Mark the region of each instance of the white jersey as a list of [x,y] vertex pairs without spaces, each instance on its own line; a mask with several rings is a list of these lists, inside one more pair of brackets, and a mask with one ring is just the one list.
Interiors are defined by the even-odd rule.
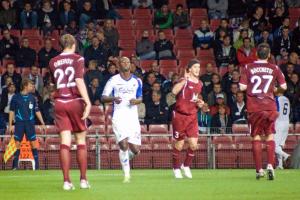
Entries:
[[277,121],[284,122],[285,122],[289,123],[290,107],[290,103],[288,98],[284,96],[277,96],[276,98],[277,110],[279,113],[279,117],[278,115]]

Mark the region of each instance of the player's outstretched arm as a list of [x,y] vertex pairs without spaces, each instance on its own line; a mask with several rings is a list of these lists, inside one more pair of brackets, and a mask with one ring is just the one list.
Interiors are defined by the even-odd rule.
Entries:
[[174,85],[174,86],[172,90],[172,94],[174,94],[176,96],[183,88],[186,83],[186,79],[182,79],[181,81]]
[[82,97],[85,103],[85,108],[82,118],[83,120],[87,118],[89,116],[91,108],[91,105],[87,91],[84,81],[82,78],[78,78],[76,79],[75,80],[76,84],[80,94],[81,94]]

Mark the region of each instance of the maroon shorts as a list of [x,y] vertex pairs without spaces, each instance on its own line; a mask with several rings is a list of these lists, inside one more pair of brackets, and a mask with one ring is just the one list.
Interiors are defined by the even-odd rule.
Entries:
[[186,137],[191,138],[198,138],[199,131],[198,130],[198,126],[197,113],[192,115],[184,115],[179,113],[175,111],[173,111],[172,125],[173,127],[173,138],[178,141],[181,140],[182,140]]
[[86,124],[86,120],[82,120],[81,118],[83,114],[84,110],[84,103],[82,99],[78,99],[66,100],[56,99],[54,108],[55,114],[55,123],[59,132],[67,130],[69,130],[73,132],[78,132],[85,131],[87,128]]
[[261,111],[259,112],[249,113],[248,115],[248,119],[250,128],[251,136],[253,137],[257,135],[265,135],[274,134],[275,132],[275,122],[278,116],[278,112],[276,111]]

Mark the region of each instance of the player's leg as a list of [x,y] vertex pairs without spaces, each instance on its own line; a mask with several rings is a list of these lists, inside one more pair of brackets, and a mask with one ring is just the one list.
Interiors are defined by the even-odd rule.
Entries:
[[258,179],[264,176],[265,174],[262,165],[262,147],[261,136],[259,135],[255,135],[252,139],[252,146],[253,156],[255,164],[256,170],[256,178]]
[[16,150],[17,149],[15,153],[14,152],[14,156],[12,168],[14,170],[18,169],[19,165],[18,167],[19,162],[20,150],[20,143],[24,135],[25,127],[24,128],[24,123],[22,122],[17,122],[15,123],[14,138],[16,146]]
[[130,181],[130,170],[129,153],[129,147],[128,138],[126,138],[118,142],[120,148],[119,153],[119,157],[120,161],[124,174],[124,181],[122,182],[126,183]]
[[136,156],[140,154],[140,146],[135,144],[133,144],[129,142],[129,160],[131,160]]
[[129,151],[129,160],[131,160],[140,153],[141,139],[141,128],[138,119],[136,121],[135,127],[133,124],[131,128],[133,134],[128,137]]
[[34,157],[35,165],[35,169],[39,169],[39,160],[38,156],[37,141],[35,130],[35,126],[33,122],[29,122],[31,123],[26,123],[25,126],[25,133],[27,138],[30,142],[31,147],[33,156]]
[[180,170],[181,166],[180,159],[180,152],[182,151],[184,144],[184,139],[179,139],[174,142],[173,151],[173,155],[172,153],[173,159],[173,170],[175,178],[183,178]]
[[278,165],[277,166],[276,168],[279,169],[283,169],[283,152],[281,144],[280,146],[282,139],[282,129],[279,128],[279,125],[276,120],[275,131],[276,129],[276,134],[274,135],[275,147],[275,152],[277,160]]
[[198,138],[193,137],[189,137],[191,138],[188,138],[188,148],[186,153],[186,157],[183,165],[182,168],[186,177],[188,178],[192,178],[192,174],[190,170],[191,165],[194,158],[194,152],[197,148],[197,146]]

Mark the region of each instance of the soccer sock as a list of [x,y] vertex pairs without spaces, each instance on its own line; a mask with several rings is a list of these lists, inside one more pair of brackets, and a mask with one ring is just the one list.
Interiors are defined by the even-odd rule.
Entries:
[[278,164],[279,167],[283,167],[283,159],[281,155],[277,154],[277,158]]
[[20,149],[17,149],[14,155],[13,166],[12,165],[13,170],[14,168],[18,168],[19,157],[20,153]]
[[38,150],[36,148],[32,148],[32,153],[34,158],[35,164],[35,169],[39,169],[39,165]]
[[194,156],[194,151],[189,148],[187,150],[186,158],[184,162],[184,167],[190,167],[192,163]]
[[130,170],[129,155],[128,150],[124,151],[123,152],[120,148],[119,155],[120,163],[121,163],[123,171],[125,176],[130,176]]
[[275,160],[275,143],[272,139],[271,141],[266,141],[267,152],[267,156],[268,164],[272,164],[270,165],[274,166]]
[[262,146],[261,141],[257,140],[253,140],[255,141],[252,141],[252,146],[253,156],[255,163],[256,168],[256,172],[259,172],[260,169],[262,169]]
[[276,146],[275,148],[275,152],[276,154],[281,156],[283,159],[287,159],[290,155],[283,151],[281,146]]
[[129,160],[132,160],[135,156],[139,154],[140,151],[139,151],[136,153],[132,152],[129,148],[128,152],[129,156]]
[[62,144],[60,146],[60,158],[61,166],[63,173],[64,178],[64,182],[72,182],[70,181],[69,172],[71,162],[70,147],[68,145]]
[[77,145],[77,160],[80,170],[80,180],[87,180],[86,176],[87,166],[87,150],[86,145],[84,145],[80,144],[82,145]]
[[180,169],[180,151],[174,147],[173,150],[173,169]]

